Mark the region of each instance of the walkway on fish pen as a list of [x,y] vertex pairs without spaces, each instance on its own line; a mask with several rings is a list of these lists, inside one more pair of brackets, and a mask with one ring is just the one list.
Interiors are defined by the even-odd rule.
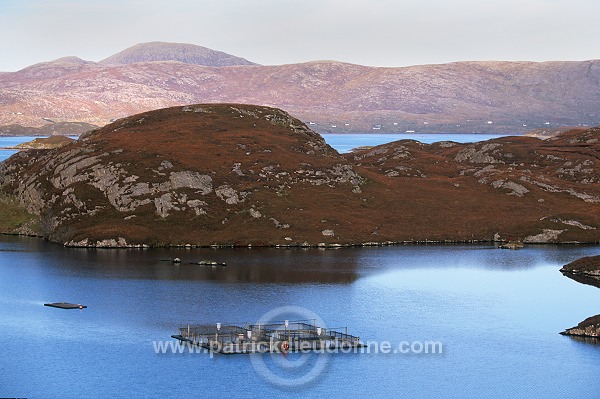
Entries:
[[179,328],[179,334],[171,336],[180,341],[201,347],[215,353],[230,354],[243,354],[275,352],[298,352],[346,349],[365,347],[358,336],[349,335],[347,327],[335,328],[325,328],[316,325],[316,321],[309,323],[305,321],[287,321],[265,324],[242,324],[232,323],[227,325],[219,323],[211,325],[188,325]]

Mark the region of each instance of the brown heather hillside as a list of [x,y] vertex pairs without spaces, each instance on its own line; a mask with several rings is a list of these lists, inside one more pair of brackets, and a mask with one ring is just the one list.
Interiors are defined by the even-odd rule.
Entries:
[[[277,66],[241,65],[248,61],[228,55],[217,56],[218,52],[190,45],[162,43],[137,45],[98,64],[72,57],[34,65],[17,72],[0,74],[0,125],[43,126],[45,118],[63,122],[74,121],[103,125],[111,120],[157,108],[194,103],[236,103],[257,104],[285,109],[321,133],[330,132],[455,132],[524,133],[536,128],[550,129],[559,126],[600,125],[600,61],[566,62],[464,62],[396,68],[374,68],[332,61],[322,61]],[[232,57],[234,65],[223,61]]]
[[85,135],[79,141],[54,150],[21,152],[0,165],[0,183],[7,198],[16,198],[33,215],[32,222],[10,227],[10,231],[38,233],[55,242],[86,246],[169,245],[315,245],[322,243],[337,245],[377,242],[513,239],[528,242],[598,242],[600,238],[599,129],[571,132],[543,141],[535,138],[509,137],[476,144],[437,143],[430,146],[413,141],[401,141],[341,156],[299,120],[278,109],[238,104],[202,104],[174,107],[130,116]]

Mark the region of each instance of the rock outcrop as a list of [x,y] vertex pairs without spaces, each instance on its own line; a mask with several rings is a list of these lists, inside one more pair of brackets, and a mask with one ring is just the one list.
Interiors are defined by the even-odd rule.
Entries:
[[585,337],[592,338],[600,338],[600,315],[596,315],[586,319],[580,323],[576,326],[565,330],[560,334],[571,336]]
[[340,155],[303,123],[276,108],[235,104],[199,104],[162,109],[128,117],[81,136],[78,141],[53,150],[29,150],[18,153],[0,165],[0,187],[11,204],[19,204],[32,216],[15,218],[10,224],[0,226],[4,232],[35,231],[49,240],[75,246],[246,245],[377,245],[396,242],[521,241],[528,243],[565,242],[597,243],[600,239],[600,169],[598,136],[600,129],[568,132],[548,140],[520,137],[508,137],[475,144],[444,142],[427,145],[408,139]]

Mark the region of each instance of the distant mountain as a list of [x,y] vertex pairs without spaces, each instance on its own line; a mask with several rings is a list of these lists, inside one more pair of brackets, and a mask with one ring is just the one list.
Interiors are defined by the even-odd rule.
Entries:
[[16,125],[0,126],[0,136],[50,136],[79,135],[94,129],[98,128],[98,126],[82,122],[58,122],[54,123],[50,122],[39,128],[33,127],[27,127],[20,125]]
[[247,60],[222,52],[191,44],[158,42],[149,42],[135,45],[103,60],[99,63],[107,65],[126,65],[141,62],[168,61],[176,61],[191,64],[207,66],[257,65]]
[[[561,126],[594,126],[600,124],[600,61],[564,62],[464,62],[396,68],[374,68],[332,61],[322,61],[276,66],[239,65],[248,61],[193,45],[158,43],[136,45],[97,64],[71,57],[34,65],[17,72],[0,74],[0,125],[43,126],[46,117],[56,121],[79,121],[102,126],[112,120],[148,110],[182,104],[231,102],[264,105],[282,108],[304,121],[318,133],[355,132],[394,133],[413,132],[444,132],[525,133],[537,128],[549,129]],[[226,65],[230,60],[235,66],[205,66],[196,63]],[[154,60],[176,60],[182,62],[167,62]]]
[[51,61],[39,63],[25,68],[16,73],[26,79],[38,80],[41,79],[52,79],[78,72],[87,67],[96,65],[97,63],[91,61],[87,61],[75,56],[67,56]]

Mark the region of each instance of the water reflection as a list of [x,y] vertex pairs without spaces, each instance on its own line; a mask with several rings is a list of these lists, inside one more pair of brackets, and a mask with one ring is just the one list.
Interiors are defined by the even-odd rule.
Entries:
[[[343,253],[339,251],[311,249],[203,249],[160,248],[156,249],[97,249],[67,248],[35,239],[4,237],[0,244],[0,255],[8,262],[13,258],[22,261],[18,256],[24,252],[28,253],[27,262],[43,265],[61,274],[84,277],[97,277],[113,279],[172,280],[200,280],[235,283],[239,282],[296,284],[302,283],[343,284],[353,283],[358,277],[357,270],[357,259],[352,252]],[[213,260],[226,263],[227,267],[192,264],[203,260]],[[177,257],[181,259],[181,264],[174,264],[170,260]]]
[[563,275],[579,283],[585,284],[586,285],[590,285],[595,287],[600,288],[600,281],[596,279],[589,277],[579,275],[575,275],[570,273],[562,272]]
[[[34,238],[4,236],[0,240],[0,256],[4,262],[27,262],[65,275],[117,279],[164,280],[188,280],[239,283],[291,283],[351,284],[361,277],[375,274],[382,275],[395,271],[408,270],[472,269],[513,272],[527,270],[549,264],[561,266],[595,250],[586,246],[561,247],[555,246],[536,246],[517,251],[501,250],[492,245],[419,245],[371,248],[353,248],[336,250],[264,248],[243,249],[171,248],[139,249],[97,249],[67,248]],[[212,260],[226,263],[227,267],[192,264],[202,260]],[[183,262],[177,265],[169,261],[174,258],[180,258]],[[21,253],[28,253],[24,259]]]
[[599,347],[600,347],[600,339],[598,338],[587,337],[575,336],[569,336],[569,338],[578,343],[586,345],[593,345]]
[[[489,396],[501,398],[527,397],[581,397],[581,385],[587,388],[588,397],[600,397],[600,390],[593,382],[600,363],[600,347],[569,339],[557,333],[597,312],[598,291],[567,280],[558,271],[561,265],[598,251],[597,247],[569,246],[558,247],[536,246],[517,251],[503,251],[490,246],[407,246],[334,250],[237,249],[215,250],[205,249],[100,250],[70,249],[35,239],[0,236],[0,339],[4,345],[0,391],[31,397],[92,397],[101,391],[107,396],[180,397],[193,392],[207,392],[210,397],[238,397],[252,391],[275,397],[356,397],[361,396],[396,397],[400,391],[407,397],[446,397],[481,398],[481,386]],[[304,390],[277,391],[256,374],[248,357],[221,357],[212,359],[203,355],[155,354],[151,342],[166,339],[185,323],[250,322],[278,307],[301,306],[319,315],[330,326],[348,326],[365,340],[393,342],[438,340],[444,343],[444,356],[367,355],[335,357],[319,382]],[[70,301],[89,305],[85,311],[63,311],[42,306],[44,302]],[[208,259],[228,263],[227,268],[208,268],[185,263]],[[182,383],[181,370],[193,370],[193,376]],[[160,260],[181,257],[181,266]],[[131,375],[140,376],[132,384]]]

